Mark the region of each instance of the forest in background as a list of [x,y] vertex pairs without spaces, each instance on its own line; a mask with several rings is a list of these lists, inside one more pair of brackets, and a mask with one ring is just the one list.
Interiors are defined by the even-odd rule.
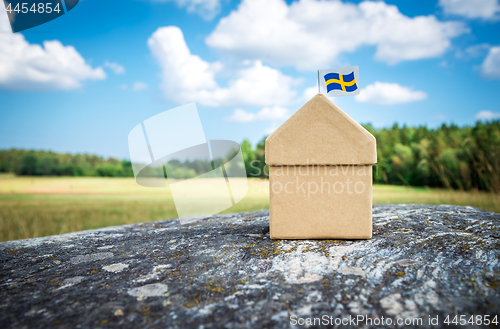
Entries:
[[374,173],[374,182],[378,183],[419,186],[443,187],[464,190],[478,189],[494,192],[500,192],[500,120],[487,123],[477,122],[475,126],[459,127],[455,125],[443,125],[436,129],[429,129],[425,127],[399,127],[395,124],[392,128],[375,130],[369,125],[364,127],[377,138],[378,166],[378,174]]
[[[473,126],[443,125],[435,129],[430,129],[424,126],[412,127],[394,125],[390,128],[375,129],[369,124],[363,126],[377,138],[378,162],[373,171],[374,183],[383,184],[440,187],[463,190],[476,189],[500,193],[500,120],[486,123],[478,122]],[[130,161],[111,158],[105,159],[98,156],[86,154],[63,154],[45,151],[11,149],[9,150],[0,150],[0,172],[20,175],[49,176],[90,176],[113,177],[134,177]],[[242,142],[241,147],[248,177],[266,177],[265,162],[265,137],[254,148],[247,139]],[[195,161],[176,166],[175,178],[189,178],[207,170],[206,165]]]

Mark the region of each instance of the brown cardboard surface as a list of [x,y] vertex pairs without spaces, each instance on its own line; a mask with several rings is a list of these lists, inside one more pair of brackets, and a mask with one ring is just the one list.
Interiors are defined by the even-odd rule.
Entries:
[[372,165],[335,165],[331,166],[270,166],[270,235],[272,239],[323,239],[327,238],[352,239],[369,239],[372,235]]
[[320,239],[324,238],[355,239],[369,239],[372,235],[372,164],[377,162],[376,140],[371,134],[323,95],[317,94],[266,139],[266,162],[269,166],[270,182],[270,234],[272,239]]
[[376,141],[372,135],[325,96],[318,93],[266,139],[265,149],[266,163],[270,165],[332,164],[373,164],[377,162]]

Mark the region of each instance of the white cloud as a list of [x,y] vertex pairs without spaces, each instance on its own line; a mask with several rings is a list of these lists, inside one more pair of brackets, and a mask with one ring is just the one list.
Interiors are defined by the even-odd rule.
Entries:
[[108,68],[112,70],[115,74],[120,75],[125,73],[125,68],[119,64],[118,63],[106,61],[103,65],[103,66]]
[[463,23],[455,22],[441,22],[432,15],[411,18],[402,14],[396,6],[378,2],[367,1],[356,4],[333,1],[301,0],[288,5],[282,0],[243,0],[237,9],[220,20],[216,28],[206,39],[207,45],[229,55],[245,59],[263,59],[274,65],[293,65],[300,69],[315,69],[332,65],[340,54],[354,51],[364,45],[376,46],[375,59],[391,64],[407,60],[414,60],[441,56],[451,45],[450,39],[467,31]]
[[476,45],[466,48],[465,52],[468,56],[473,57],[477,57],[483,55],[490,47],[491,46],[487,43],[484,43]]
[[119,87],[122,89],[126,90],[130,89],[132,91],[136,92],[144,90],[149,89],[149,85],[145,83],[140,81],[136,81],[130,87],[126,84],[121,84]]
[[412,102],[422,100],[428,97],[424,91],[416,91],[404,86],[402,86],[396,83],[392,83],[378,82],[378,81],[360,90],[360,94],[355,96],[355,101],[370,103],[387,105]]
[[186,7],[188,12],[195,13],[199,14],[202,17],[207,20],[211,20],[219,13],[220,9],[220,0],[152,0],[158,2],[175,2],[178,6],[182,8]]
[[222,66],[219,62],[210,63],[191,53],[184,39],[182,32],[178,27],[171,26],[160,28],[152,34],[148,41],[148,45],[153,55],[159,63],[162,70],[160,77],[162,81],[160,88],[166,98],[178,103],[183,103],[195,101],[206,106],[255,105],[261,106],[276,105],[282,105],[288,103],[296,94],[291,88],[299,81],[283,74],[279,71],[264,65],[259,61],[247,62],[245,67],[235,71],[226,88],[220,87],[215,78]]
[[483,62],[481,66],[481,73],[483,77],[490,79],[500,79],[500,46],[490,47],[488,54]]
[[144,90],[149,88],[149,87],[146,83],[138,81],[132,85],[132,91],[139,91]]
[[316,86],[314,87],[310,87],[306,88],[303,92],[302,97],[303,102],[307,102],[308,101],[318,93],[318,87]]
[[289,113],[288,109],[279,106],[270,107],[262,108],[259,112],[255,113],[245,111],[241,109],[236,109],[233,113],[231,117],[225,118],[226,121],[243,122],[266,121],[284,121],[289,117]]
[[489,19],[495,18],[496,13],[500,11],[500,7],[497,0],[440,0],[438,4],[442,7],[445,14],[464,16],[464,17],[474,19],[472,18]]
[[493,112],[484,110],[479,112],[475,115],[475,119],[478,120],[491,120],[500,119],[500,112]]
[[468,60],[473,58],[480,57],[484,56],[485,53],[487,53],[491,46],[490,44],[486,43],[480,43],[482,44],[478,44],[467,47],[465,50],[459,49],[458,48],[455,54],[457,58],[462,59]]
[[83,80],[105,80],[106,74],[100,67],[92,68],[72,46],[64,46],[57,40],[43,42],[43,46],[28,43],[22,34],[7,32],[11,30],[7,15],[4,7],[0,4],[0,31],[4,31],[0,36],[0,88],[15,90],[66,90],[78,88]]

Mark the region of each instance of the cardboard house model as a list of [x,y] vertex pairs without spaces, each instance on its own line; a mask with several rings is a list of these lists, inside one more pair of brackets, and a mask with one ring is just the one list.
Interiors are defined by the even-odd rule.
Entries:
[[265,155],[270,177],[270,234],[272,239],[325,239],[329,238],[348,239],[369,239],[372,235],[372,165],[377,162],[376,147],[376,138],[322,94],[317,94],[268,137],[265,144]]

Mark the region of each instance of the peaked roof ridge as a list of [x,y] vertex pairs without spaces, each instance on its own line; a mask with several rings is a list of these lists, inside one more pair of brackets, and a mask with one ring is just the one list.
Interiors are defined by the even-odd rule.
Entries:
[[316,94],[266,139],[266,163],[270,165],[294,165],[307,164],[309,159],[319,164],[372,164],[377,162],[376,138],[324,95]]
[[316,99],[320,99],[325,102],[331,107],[338,111],[346,120],[359,130],[367,137],[375,142],[375,137],[361,125],[353,119],[344,111],[325,96],[319,93],[314,96],[287,120],[281,125],[272,133],[267,137],[266,142],[271,141],[276,137],[289,125],[294,121],[298,119],[304,112],[307,112],[307,110]]

